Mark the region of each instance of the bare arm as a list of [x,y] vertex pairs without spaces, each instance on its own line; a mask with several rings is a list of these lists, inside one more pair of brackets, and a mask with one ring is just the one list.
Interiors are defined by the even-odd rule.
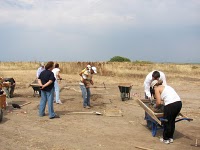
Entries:
[[61,79],[60,72],[60,70],[57,75],[57,78],[60,79]]
[[42,83],[40,79],[38,79],[39,86],[42,86]]
[[53,83],[52,79],[51,81],[50,79],[46,84],[43,85],[40,79],[38,79],[38,82],[41,87],[41,89],[43,89]]
[[93,86],[94,84],[94,83],[92,79],[90,82]]
[[156,106],[157,108],[160,104],[161,106],[161,94],[160,89],[161,91],[160,87],[155,87],[155,94],[156,102]]

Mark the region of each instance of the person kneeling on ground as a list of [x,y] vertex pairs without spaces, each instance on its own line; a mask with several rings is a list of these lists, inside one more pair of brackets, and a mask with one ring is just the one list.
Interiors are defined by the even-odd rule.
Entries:
[[91,69],[89,70],[87,70],[83,73],[82,74],[80,83],[80,87],[82,92],[83,102],[83,107],[86,108],[90,109],[91,105],[90,107],[90,94],[91,96],[90,89],[90,84],[94,85],[92,84],[94,84],[92,78],[92,77],[95,72],[96,75],[97,71],[96,67],[91,67]]
[[154,106],[154,108],[159,108],[161,104],[161,100],[165,101],[164,102],[164,119],[167,119],[168,121],[163,123],[164,127],[163,136],[164,137],[160,139],[160,141],[166,143],[166,144],[173,143],[173,139],[175,128],[175,120],[179,113],[182,107],[182,103],[180,98],[179,96],[172,87],[166,85],[162,85],[162,82],[157,82],[159,81],[155,80],[151,83],[151,86],[155,93],[156,103]]
[[55,79],[54,75],[52,71],[54,67],[54,62],[51,61],[47,63],[45,67],[45,70],[42,72],[41,73],[38,79],[38,82],[41,87],[41,97],[39,109],[39,116],[43,117],[44,115],[45,117],[45,110],[46,104],[48,101],[48,106],[49,118],[52,119],[56,118],[60,118],[59,116],[55,114],[53,106],[54,94],[54,83]]
[[12,78],[4,78],[4,80],[3,78],[4,82],[10,82],[10,86],[6,87],[4,87],[4,91],[5,91],[8,98],[12,98],[14,93],[15,87],[16,84],[14,79]]

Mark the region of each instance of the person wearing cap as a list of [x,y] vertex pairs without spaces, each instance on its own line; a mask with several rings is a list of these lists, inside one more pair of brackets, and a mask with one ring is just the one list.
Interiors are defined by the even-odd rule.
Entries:
[[56,79],[54,83],[55,93],[55,102],[58,104],[62,104],[62,103],[59,96],[60,92],[60,90],[58,80],[62,80],[61,76],[60,75],[60,71],[58,62],[57,64],[56,62],[55,67],[52,71],[54,74],[55,79]]
[[154,95],[156,99],[156,104],[154,104],[154,108],[159,108],[161,105],[161,101],[163,101],[164,107],[164,119],[165,119],[169,120],[167,122],[163,122],[164,129],[163,134],[163,138],[160,138],[160,141],[165,143],[168,144],[173,143],[173,137],[175,129],[175,120],[181,110],[182,106],[182,104],[181,100],[179,96],[173,88],[167,85],[162,85],[162,82],[157,81],[159,80],[154,80],[151,84],[151,86],[155,94]]
[[97,72],[97,71],[96,67],[91,67],[91,69],[89,70],[87,70],[82,74],[81,79],[79,85],[80,83],[81,92],[82,90],[83,103],[83,107],[86,108],[90,109],[91,105],[90,104],[90,94],[91,96],[90,89],[90,85],[93,85],[94,83],[92,79],[94,73],[95,75]]
[[164,73],[160,71],[153,71],[149,73],[146,77],[144,83],[145,98],[146,99],[151,99],[152,95],[151,91],[151,87],[150,86],[152,81],[155,80],[161,80],[163,81],[163,85],[167,85],[166,78]]
[[38,79],[41,73],[41,72],[45,70],[45,66],[44,62],[41,62],[40,66],[37,70],[36,76],[37,78]]

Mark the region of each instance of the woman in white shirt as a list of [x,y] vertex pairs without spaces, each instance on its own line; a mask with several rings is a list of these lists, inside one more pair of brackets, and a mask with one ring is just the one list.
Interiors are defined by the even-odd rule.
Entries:
[[175,120],[180,111],[182,107],[182,103],[180,98],[173,88],[167,85],[162,85],[162,82],[160,82],[156,80],[154,80],[151,84],[151,86],[155,93],[156,103],[154,106],[155,109],[161,105],[161,100],[163,100],[164,106],[164,119],[165,119],[169,120],[162,125],[164,125],[163,138],[160,139],[160,141],[166,143],[166,144],[173,143],[173,137],[175,129]]
[[58,82],[59,78],[61,81],[62,77],[61,79],[59,72],[60,74],[59,64],[57,63],[56,62],[55,67],[52,71],[54,74],[55,79],[56,79],[54,83],[55,95],[56,97],[55,102],[58,104],[62,104],[62,103],[59,96],[60,90]]

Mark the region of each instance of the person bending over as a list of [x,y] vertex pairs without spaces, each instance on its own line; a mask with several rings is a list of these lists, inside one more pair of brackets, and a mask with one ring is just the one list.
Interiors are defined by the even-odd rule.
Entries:
[[156,103],[154,106],[154,108],[159,108],[161,105],[161,100],[163,100],[164,106],[164,119],[167,119],[168,121],[163,123],[164,129],[163,134],[163,138],[160,139],[160,141],[166,143],[166,144],[173,143],[174,134],[175,128],[175,122],[176,118],[181,110],[182,106],[182,103],[180,98],[173,88],[167,85],[162,85],[162,82],[157,82],[159,81],[155,80],[151,83],[151,86],[155,93]]
[[152,94],[151,88],[150,86],[152,81],[155,80],[161,80],[163,81],[163,85],[167,85],[166,80],[165,74],[163,72],[159,71],[153,71],[149,73],[146,77],[144,83],[145,98],[146,99],[151,99],[153,92]]

